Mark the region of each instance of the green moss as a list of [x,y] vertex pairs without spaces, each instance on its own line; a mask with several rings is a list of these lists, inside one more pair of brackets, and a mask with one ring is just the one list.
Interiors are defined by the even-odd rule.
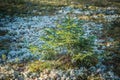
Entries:
[[33,53],[35,53],[39,52],[39,48],[36,46],[29,46],[29,50]]
[[103,77],[99,75],[91,75],[87,77],[87,80],[103,80]]
[[45,69],[52,69],[52,68],[54,64],[55,63],[53,63],[49,61],[41,62],[43,61],[35,61],[34,63],[30,63],[28,67],[28,69],[32,72],[36,72],[39,71],[37,72],[42,71]]
[[92,66],[94,66],[98,63],[98,59],[96,55],[95,57],[95,54],[89,53],[80,53],[78,54],[73,56],[73,58],[72,58],[75,65],[75,66],[79,67],[84,66],[88,68]]
[[[92,51],[92,47],[94,43],[93,44],[94,36],[89,36],[91,37],[86,38],[82,35],[84,35],[84,30],[82,29],[82,25],[84,22],[84,21],[72,19],[70,18],[65,18],[67,19],[63,20],[62,24],[58,24],[56,28],[46,28],[45,31],[45,35],[47,36],[42,36],[41,39],[42,40],[45,42],[42,46],[41,50],[40,48],[41,53],[43,53],[43,57],[45,55],[46,57],[50,57],[49,56],[53,58],[53,60],[55,55],[63,53],[62,51],[65,50],[67,51],[63,54],[68,54],[73,55],[79,53],[77,52],[88,51]],[[53,57],[50,55],[54,55]]]
[[57,58],[59,59],[56,60],[51,60],[47,61],[49,60],[45,61],[35,61],[31,63],[28,65],[28,69],[32,72],[36,72],[43,71],[45,69],[50,69],[48,70],[53,69],[59,69],[66,70],[76,68],[80,68],[78,67],[85,66],[87,68],[88,68],[97,64],[98,61],[96,56],[91,53],[87,54],[79,54],[72,57],[73,56],[67,55],[63,55],[59,56],[59,54]]
[[50,69],[48,70],[53,69],[58,69],[62,70],[60,69],[65,70],[72,68],[74,68],[72,61],[70,56],[64,55],[62,56],[60,56],[57,60],[53,60],[39,61],[35,61],[31,63],[29,63],[28,68],[31,72],[36,72],[43,71],[45,69]]
[[60,57],[56,60],[57,66],[56,64],[56,68],[60,69],[64,69],[65,70],[70,69],[75,67],[72,62],[72,57],[69,55],[61,55],[63,56],[58,56]]
[[2,60],[4,60],[4,62],[7,58],[5,54],[2,54]]

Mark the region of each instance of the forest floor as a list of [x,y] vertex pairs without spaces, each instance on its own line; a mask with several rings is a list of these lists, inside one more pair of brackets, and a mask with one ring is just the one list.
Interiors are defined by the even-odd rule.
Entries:
[[[120,25],[120,3],[118,2],[110,2],[106,4],[101,3],[101,5],[97,3],[95,4],[97,5],[92,5],[92,3],[87,4],[89,3],[75,2],[65,2],[53,1],[46,1],[48,2],[43,1],[39,2],[39,6],[37,1],[33,3],[29,2],[25,4],[21,3],[22,4],[16,3],[18,4],[10,3],[12,4],[1,2],[0,5],[0,80],[54,80],[120,80],[120,62],[119,64],[120,58]],[[40,52],[36,49],[41,47],[42,41],[40,41],[40,36],[42,36],[45,28],[47,27],[50,28],[56,27],[56,22],[60,22],[62,20],[69,15],[72,19],[73,18],[81,20],[85,20],[85,22],[82,26],[87,36],[94,35],[97,37],[95,40],[94,52],[100,56],[97,64],[88,68],[85,67],[87,66],[81,66],[80,68],[76,68],[62,69],[70,66],[66,64],[69,63],[69,57],[63,56],[62,61],[64,62],[58,67],[60,68],[53,67],[52,69],[46,68],[47,65],[47,67],[52,64],[57,64],[56,61],[42,61],[38,58],[41,56],[36,54]],[[31,51],[31,45],[37,46],[38,47]],[[43,65],[42,68],[39,64]]]

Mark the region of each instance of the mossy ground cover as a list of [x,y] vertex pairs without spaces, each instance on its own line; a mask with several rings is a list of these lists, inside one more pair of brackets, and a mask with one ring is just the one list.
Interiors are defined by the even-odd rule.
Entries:
[[[74,25],[68,24],[67,27],[62,24],[63,28],[60,24],[58,29],[54,28],[50,29],[46,29],[46,30],[48,37],[47,36],[46,40],[44,36],[44,40],[50,44],[54,47],[63,46],[65,45],[69,50],[70,55],[60,55],[56,50],[52,48],[47,48],[50,46],[45,46],[46,48],[47,49],[42,51],[46,51],[47,51],[46,55],[42,58],[44,59],[47,58],[47,60],[43,61],[42,60],[38,61],[30,62],[32,63],[28,64],[29,70],[34,72],[41,71],[47,68],[48,69],[54,69],[52,68],[59,69],[66,69],[79,67],[84,66],[88,68],[96,65],[98,61],[97,59],[97,55],[91,54],[93,55],[89,54],[90,53],[92,53],[91,50],[87,50],[92,48],[88,47],[92,45],[93,44],[89,44],[89,41],[91,40],[82,38],[78,46],[79,39],[77,38],[78,36],[78,34],[71,34],[70,32],[66,32],[70,30],[73,33],[77,32],[72,28],[76,26],[77,25]],[[40,1],[20,3],[17,3],[17,4],[13,2],[8,3],[2,2],[4,3],[0,3],[0,10],[4,15],[8,15],[15,16],[13,15],[19,16],[34,15],[53,14],[54,12],[55,11],[64,6],[70,6],[76,8],[81,8],[85,10],[93,10],[93,11],[98,9],[98,7],[103,7],[104,10],[106,8],[104,7],[110,6],[110,5],[119,7],[119,1],[117,2],[108,2],[104,3],[104,0],[101,1],[101,3],[98,2],[93,0],[91,1],[78,1],[80,0],[73,1],[75,2],[65,0],[61,1],[57,0],[58,1],[53,0],[49,1],[44,1],[42,0]],[[108,51],[108,53],[112,53],[110,52],[117,54],[116,56],[111,59],[108,58],[113,56],[109,55],[108,56],[110,57],[104,56],[104,57],[106,61],[103,63],[106,65],[112,64],[117,68],[112,69],[116,72],[116,74],[120,75],[119,72],[120,71],[119,66],[119,57],[118,57],[120,53],[119,51],[119,47],[120,41],[119,42],[120,37],[119,33],[120,29],[119,28],[119,24],[118,19],[114,22],[112,23],[116,24],[111,26],[113,27],[107,28],[105,25],[105,29],[103,31],[103,32],[107,34],[102,34],[105,36],[114,38],[115,40],[112,48],[107,47],[109,48],[105,51]],[[37,48],[38,47],[30,46],[30,48],[33,53],[38,50],[41,51]],[[28,12],[35,10],[35,9],[41,11],[41,14],[37,13],[37,12],[33,14]],[[98,14],[96,15],[101,17],[100,18],[104,17],[104,14]],[[0,35],[2,36],[6,34],[8,32],[2,32]],[[81,53],[85,50],[89,51],[88,52],[88,53]],[[90,16],[85,16],[90,20],[91,20]],[[76,30],[79,30],[77,33],[81,32],[77,27]],[[3,49],[3,44],[0,43],[0,47],[2,46]],[[103,19],[102,21],[106,24],[106,23]],[[98,22],[100,21],[94,20],[92,20]],[[55,44],[52,44],[52,42],[55,42]],[[72,53],[74,54],[75,52],[75,55],[71,55]],[[62,29],[65,27],[67,28],[66,29]],[[52,58],[52,60],[48,60],[51,58]],[[77,42],[74,40],[77,39]],[[81,17],[78,19],[82,19]],[[60,37],[56,37],[56,35],[58,36]],[[7,42],[9,41],[5,41],[3,42]],[[81,47],[80,49],[77,47]],[[69,23],[69,22],[70,21],[66,22]],[[59,45],[54,45],[57,44]],[[88,54],[90,55],[85,55]],[[55,37],[55,41],[54,39]],[[51,40],[53,41],[50,41]],[[76,49],[78,50],[75,50]],[[52,55],[49,55],[50,54]],[[105,32],[104,31],[105,30]]]

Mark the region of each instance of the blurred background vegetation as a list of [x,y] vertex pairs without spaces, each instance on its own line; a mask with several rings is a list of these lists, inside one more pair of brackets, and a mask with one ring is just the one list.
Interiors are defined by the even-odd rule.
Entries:
[[[84,6],[88,7],[89,6],[95,6],[104,7],[111,6],[115,7],[113,6],[120,8],[120,1],[118,0],[0,0],[0,13],[4,13],[2,14],[6,15],[4,14],[9,15],[15,15],[19,14],[20,15],[29,13],[29,15],[32,10],[37,10],[42,11],[47,10],[52,13],[52,12],[56,10],[60,7],[67,6],[71,6],[79,8],[83,8]],[[44,14],[46,13],[44,12],[43,12]],[[31,15],[33,15],[32,13]],[[36,14],[37,16],[37,13]]]

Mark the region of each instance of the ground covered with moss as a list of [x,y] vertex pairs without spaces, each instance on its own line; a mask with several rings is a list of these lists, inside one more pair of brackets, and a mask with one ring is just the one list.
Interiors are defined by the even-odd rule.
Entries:
[[120,8],[120,4],[119,0],[114,0],[116,1],[110,0],[95,0],[89,1],[91,0],[82,1],[76,0],[72,1],[64,0],[60,1],[56,0],[46,1],[40,0],[32,1],[24,0],[19,1],[14,1],[1,0],[0,3],[0,80],[40,80],[120,80],[120,62],[119,64],[120,58]]

